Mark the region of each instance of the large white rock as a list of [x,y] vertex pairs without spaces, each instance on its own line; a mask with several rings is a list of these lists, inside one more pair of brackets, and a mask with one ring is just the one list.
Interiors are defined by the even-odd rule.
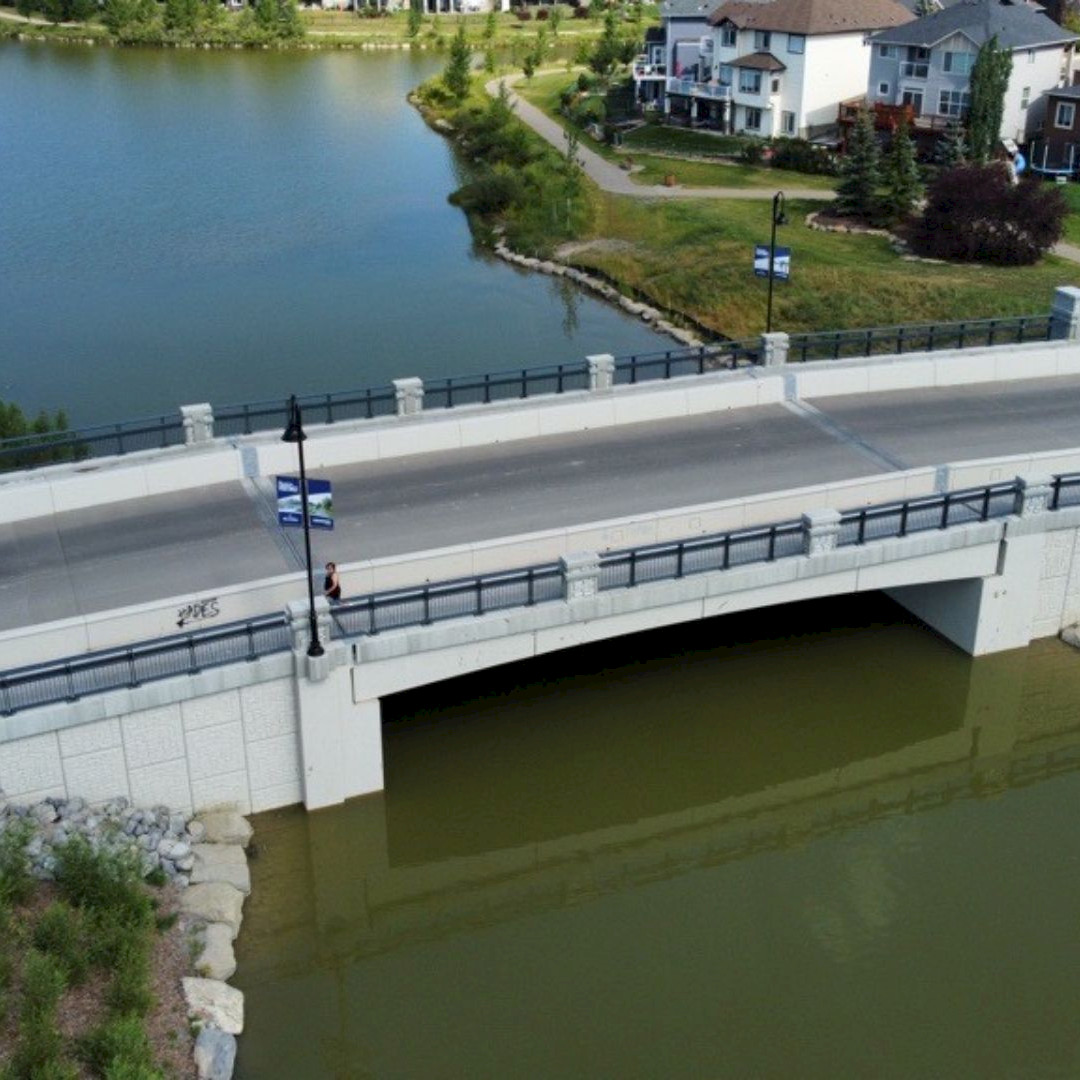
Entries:
[[236,1036],[242,1032],[244,1021],[244,997],[242,992],[218,980],[192,977],[184,977],[182,981],[189,1017]]
[[242,919],[242,909],[244,894],[234,886],[223,882],[192,884],[180,894],[180,906],[182,911],[207,923],[224,923],[230,928],[233,938],[238,934]]
[[249,843],[253,833],[252,828],[245,818],[235,809],[223,809],[203,812],[196,820],[205,828],[205,840],[210,843],[235,844],[245,846]]
[[198,1033],[194,1053],[194,1059],[200,1080],[230,1080],[233,1074],[237,1047],[235,1036],[212,1027],[205,1027]]
[[211,923],[206,927],[203,937],[203,947],[195,965],[197,972],[205,977],[223,981],[229,979],[235,972],[237,967],[233,945],[234,934],[231,927],[224,923]]
[[195,857],[194,865],[191,871],[190,880],[193,884],[209,882],[224,882],[232,885],[246,895],[250,895],[251,885],[247,861],[243,847],[238,844],[211,843],[193,845],[192,850]]

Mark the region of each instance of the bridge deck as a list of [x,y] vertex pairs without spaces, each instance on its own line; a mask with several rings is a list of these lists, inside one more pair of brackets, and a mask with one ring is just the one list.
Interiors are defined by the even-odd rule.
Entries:
[[[315,536],[314,559],[341,563],[778,490],[949,461],[1080,446],[1080,377],[837,397],[789,407],[773,406],[358,466],[319,470],[335,482],[336,531]],[[180,495],[159,496],[0,527],[0,630],[236,584],[301,568],[297,545],[283,542],[269,512],[264,486],[228,484]]]

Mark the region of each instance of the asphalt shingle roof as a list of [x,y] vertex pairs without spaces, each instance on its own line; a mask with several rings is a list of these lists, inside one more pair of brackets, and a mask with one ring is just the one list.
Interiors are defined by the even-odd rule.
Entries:
[[895,28],[883,30],[871,37],[875,43],[930,47],[957,32],[963,32],[978,48],[996,34],[999,46],[1012,50],[1077,41],[1080,37],[1061,28],[1047,16],[1023,4],[1002,3],[998,0],[964,0],[944,10]]
[[713,26],[728,20],[740,29],[753,29],[804,34],[822,34],[877,30],[909,22],[915,17],[897,0],[767,0],[726,0],[708,19]]
[[662,17],[692,17],[696,16],[705,19],[717,7],[721,0],[662,0],[660,7],[660,13]]

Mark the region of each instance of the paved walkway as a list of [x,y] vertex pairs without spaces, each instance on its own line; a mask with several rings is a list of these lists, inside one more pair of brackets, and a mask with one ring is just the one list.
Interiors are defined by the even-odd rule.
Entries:
[[[614,194],[643,198],[718,198],[742,200],[770,200],[776,191],[772,188],[686,187],[680,186],[642,185],[633,182],[628,173],[587,147],[579,146],[578,156],[586,175],[604,191]],[[495,78],[486,84],[486,91],[493,96],[497,95],[499,83],[505,83],[518,116],[561,153],[566,151],[565,130],[556,122],[514,92],[511,86],[524,76]],[[784,188],[787,198],[826,201],[833,199],[832,192],[819,189],[796,189]]]

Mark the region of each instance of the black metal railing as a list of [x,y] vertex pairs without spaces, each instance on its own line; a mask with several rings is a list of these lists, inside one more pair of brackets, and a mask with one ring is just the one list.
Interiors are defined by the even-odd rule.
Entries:
[[742,366],[750,366],[759,362],[760,340],[750,340],[724,342],[704,346],[625,356],[615,358],[615,383],[622,385],[697,375],[716,370],[730,370]]
[[906,325],[790,335],[788,361],[792,362],[865,357],[873,355],[900,355],[911,352],[980,347],[1050,340],[1053,333],[1053,318],[1049,315],[1026,316],[953,322]]
[[[396,411],[396,395],[393,386],[386,386],[312,395],[298,396],[297,401],[303,410],[307,423],[324,424],[394,415]],[[214,408],[214,433],[220,436],[230,436],[251,434],[258,431],[284,429],[288,421],[289,399],[276,399],[254,403],[244,403]]]
[[424,409],[451,408],[458,406],[528,398],[590,388],[588,362],[581,361],[468,376],[463,376],[424,380]]
[[179,413],[77,429],[36,433],[0,439],[0,470],[24,469],[81,460],[94,456],[120,455],[141,450],[158,449],[184,443],[184,432],[182,419]]
[[86,695],[139,686],[144,683],[175,676],[195,674],[206,669],[242,661],[253,661],[259,657],[289,649],[291,642],[285,615],[261,617],[246,621],[135,644],[130,646],[88,653],[77,657],[0,672],[0,714],[8,715],[24,709],[78,699]]
[[[284,615],[274,615],[0,673],[0,714],[9,715],[17,711],[184,674],[289,649],[290,632]],[[565,596],[565,583],[559,563],[547,564],[379,593],[346,601],[332,608],[332,637],[348,638],[555,601]],[[605,591],[787,558],[805,552],[806,534],[803,520],[792,520],[719,534],[604,553],[599,558],[599,590]],[[1014,512],[1021,485],[1015,481],[841,511],[837,544],[842,547],[1002,518]],[[1080,472],[1052,477],[1049,510],[1080,505]]]

